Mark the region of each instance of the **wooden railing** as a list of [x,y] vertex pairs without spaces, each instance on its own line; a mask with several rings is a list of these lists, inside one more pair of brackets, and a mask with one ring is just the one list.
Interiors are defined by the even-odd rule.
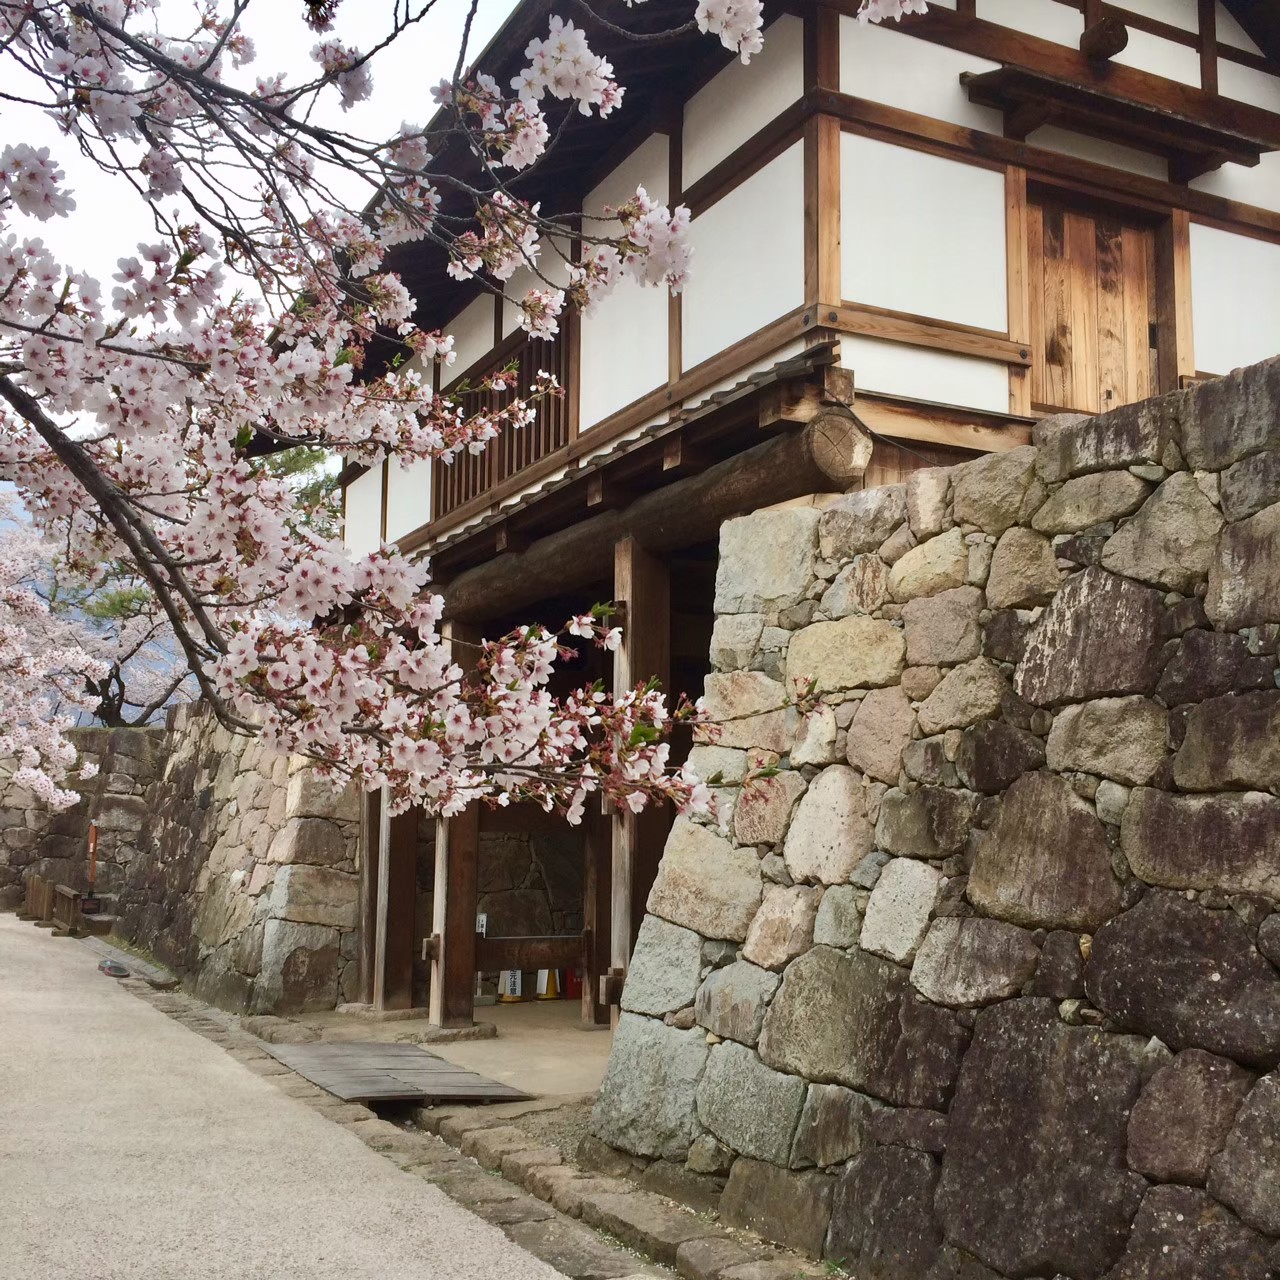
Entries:
[[517,386],[504,392],[464,391],[457,396],[467,414],[498,408],[529,395],[540,370],[553,374],[566,393],[543,398],[538,402],[536,418],[523,428],[506,427],[479,455],[462,454],[450,464],[438,463],[432,469],[432,521],[436,521],[481,498],[502,483],[568,444],[571,438],[570,371],[570,343],[564,332],[556,339],[544,342],[519,333],[498,348],[490,359],[467,375],[466,383],[474,387],[489,374],[514,362],[518,365]]

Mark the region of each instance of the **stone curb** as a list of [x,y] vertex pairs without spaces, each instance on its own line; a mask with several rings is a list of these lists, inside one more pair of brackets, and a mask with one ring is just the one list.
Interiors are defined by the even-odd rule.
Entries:
[[623,1159],[607,1173],[584,1170],[566,1162],[557,1149],[541,1145],[510,1121],[533,1111],[552,1109],[558,1102],[510,1103],[484,1107],[415,1108],[415,1123],[452,1148],[521,1187],[565,1217],[593,1226],[664,1266],[673,1268],[685,1280],[814,1280],[836,1274],[810,1260],[755,1241],[741,1239],[705,1217],[638,1186],[623,1175],[629,1171]]

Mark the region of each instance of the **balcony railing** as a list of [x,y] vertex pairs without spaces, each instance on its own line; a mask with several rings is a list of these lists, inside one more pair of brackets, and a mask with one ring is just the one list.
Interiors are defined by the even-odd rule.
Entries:
[[529,395],[539,370],[553,374],[566,393],[539,400],[535,419],[522,428],[507,427],[478,454],[459,455],[451,464],[438,464],[433,468],[432,523],[492,494],[505,482],[569,444],[571,436],[570,373],[570,340],[565,332],[547,342],[518,333],[493,352],[493,356],[468,374],[467,381],[473,386],[482,381],[485,376],[514,362],[519,363],[516,387],[502,392],[466,391],[459,396],[467,413],[494,409]]

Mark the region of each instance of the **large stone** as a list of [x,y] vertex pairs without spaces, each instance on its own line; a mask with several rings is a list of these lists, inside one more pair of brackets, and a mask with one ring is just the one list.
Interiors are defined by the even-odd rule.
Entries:
[[816,692],[827,693],[858,688],[890,685],[898,680],[904,665],[905,642],[901,631],[889,622],[855,614],[837,621],[815,623],[794,634],[787,653],[787,681],[791,688],[803,688],[813,681]]
[[837,1183],[827,1244],[827,1256],[853,1275],[871,1280],[918,1280],[937,1258],[943,1244],[942,1233],[933,1205],[938,1178],[937,1164],[929,1155],[899,1147],[872,1147],[849,1162]]
[[[333,821],[318,817],[298,817],[289,819],[273,837],[267,851],[266,861],[277,864],[308,864],[320,866],[330,866],[340,863],[351,856],[342,829]],[[313,776],[308,773],[295,775],[295,779]]]
[[732,826],[735,840],[740,844],[773,844],[781,841],[785,836],[796,802],[806,789],[804,778],[796,771],[786,770],[771,775],[755,777],[748,780],[739,792],[734,806]]
[[622,1012],[615,1032],[607,1070],[592,1115],[590,1133],[611,1146],[638,1155],[684,1160],[695,1132],[695,1095],[709,1053],[705,1032],[698,1028],[685,1031],[639,1015]]
[[1164,608],[1161,593],[1093,566],[1069,578],[1030,632],[1024,656],[1016,669],[1015,687],[1023,697],[1038,705],[1046,706],[1104,696],[1152,692],[1160,675],[1160,660],[1164,637]]
[[1122,1028],[1156,1036],[1175,1049],[1196,1047],[1265,1069],[1280,1063],[1280,973],[1258,953],[1244,924],[1232,911],[1207,909],[1172,892],[1151,889],[1135,906],[1096,931],[1085,975],[1088,998]]
[[947,523],[948,505],[953,473],[945,467],[915,469],[908,476],[906,482],[906,500],[908,520],[911,530],[917,538],[924,538],[939,534]]
[[907,601],[902,608],[906,645],[906,660],[909,665],[936,666],[951,665],[977,657],[980,653],[982,639],[979,615],[982,608],[982,592],[974,586],[962,586],[931,596]]
[[1081,949],[1081,939],[1077,934],[1063,930],[1056,930],[1049,933],[1044,939],[1035,976],[1025,989],[1028,995],[1050,997],[1056,1000],[1083,999],[1085,993],[1083,976],[1084,958]]
[[792,1167],[799,1168],[814,1166],[827,1167],[843,1163],[863,1150],[868,1141],[867,1123],[872,1114],[883,1109],[883,1104],[857,1092],[832,1084],[810,1084],[796,1131],[791,1160]]
[[290,864],[281,867],[276,873],[270,898],[270,915],[274,918],[341,928],[355,928],[359,903],[359,880],[357,876],[324,867]]
[[740,749],[697,744],[691,749],[688,760],[689,765],[697,777],[712,786],[740,783],[745,780],[748,770],[747,753]]
[[825,560],[844,561],[854,556],[874,551],[906,520],[906,495],[903,485],[894,485],[859,491],[842,496],[821,513],[818,529],[820,554]]
[[956,520],[963,524],[972,524],[987,533],[998,536],[1022,518],[1029,490],[1036,478],[1035,471],[1036,450],[1029,445],[1007,451],[989,454],[955,468],[953,472],[953,506]]
[[998,667],[987,658],[977,658],[952,668],[920,707],[918,713],[920,729],[926,737],[951,728],[963,728],[999,714],[1008,686]]
[[255,990],[254,1011],[284,1014],[335,1008],[338,996],[339,934],[334,928],[279,919],[268,919],[264,926],[260,974]]
[[942,877],[939,871],[927,863],[910,858],[896,858],[885,866],[871,894],[866,911],[860,941],[862,949],[902,964],[910,964],[929,926],[929,920],[938,898]]
[[893,599],[900,602],[934,594],[964,585],[968,568],[968,550],[961,531],[957,528],[927,540],[909,550],[894,563],[889,576],[889,590]]
[[1106,1280],[1218,1280],[1268,1280],[1272,1273],[1267,1262],[1269,1241],[1246,1226],[1202,1191],[1179,1187],[1156,1187],[1148,1192],[1139,1211],[1125,1254]]
[[781,981],[780,976],[745,961],[737,961],[710,973],[698,990],[695,1003],[695,1014],[698,1024],[718,1037],[754,1046],[758,1040],[766,1008]]
[[821,611],[832,618],[841,618],[852,614],[871,613],[879,609],[888,599],[889,566],[875,554],[859,555],[839,573],[822,597],[820,604]]
[[922,786],[910,792],[892,789],[882,797],[876,832],[877,845],[888,852],[911,858],[942,859],[962,851],[967,843],[973,821],[977,798],[969,792],[944,787]]
[[985,794],[995,794],[1006,789],[1025,773],[1042,768],[1045,762],[1045,745],[1040,739],[1001,720],[989,720],[973,725],[964,731],[954,763],[960,780],[967,787]]
[[812,947],[815,918],[821,894],[821,889],[800,885],[791,886],[771,885],[765,888],[763,899],[749,930],[742,953],[744,959],[763,968],[779,970],[796,956]]
[[1280,799],[1258,792],[1212,795],[1182,795],[1146,788],[1134,790],[1121,821],[1121,846],[1134,873],[1149,883],[1175,889],[1216,890],[1235,893],[1262,893],[1280,900]]
[[716,618],[713,627],[709,652],[713,668],[718,671],[729,671],[748,668],[752,666],[758,653],[766,619],[766,615],[755,613],[740,614],[723,614]]
[[956,1249],[950,1246],[944,1246],[930,1270],[922,1276],[922,1280],[1005,1280],[965,1251]]
[[679,1010],[691,1004],[699,988],[702,960],[702,940],[699,934],[648,914],[641,925],[628,969],[620,1007],[629,1012],[659,1016]]
[[906,695],[898,685],[887,688],[871,690],[859,704],[847,733],[847,758],[851,765],[876,779],[892,785],[898,781],[902,752],[910,741],[915,722],[915,713]]
[[813,937],[813,943],[844,949],[855,946],[860,936],[862,924],[862,912],[858,900],[858,891],[853,885],[834,885],[825,890],[815,918]]
[[697,1092],[698,1117],[703,1125],[730,1148],[748,1156],[784,1166],[788,1164],[793,1139],[807,1087],[805,1081],[796,1076],[777,1072],[764,1065],[751,1048],[730,1041],[713,1047]]
[[1077,796],[1067,781],[1050,773],[1029,773],[1010,787],[993,825],[979,843],[967,890],[970,900],[988,914],[1030,927],[1092,929],[1120,910],[1122,890],[1114,875],[1105,830],[1092,805]]
[[1182,408],[1183,398],[1179,393],[1157,399],[1138,402],[1093,417],[1065,414],[1043,419],[1033,428],[1033,441],[1038,450],[1037,471],[1047,485],[1090,472],[1118,470],[1136,465],[1163,464]]
[[790,756],[790,760],[793,770],[805,765],[823,766],[837,762],[837,743],[839,728],[834,710],[829,704],[821,703],[803,717]]
[[1244,520],[1228,526],[1219,540],[1216,555],[1210,568],[1205,607],[1208,617],[1220,631],[1235,631],[1250,626],[1280,621],[1280,502]]
[[1143,1080],[1145,1046],[1141,1040],[1062,1025],[1051,1001],[1019,998],[979,1012],[973,1042],[965,1057],[953,1104],[937,1204],[949,1242],[976,1255],[984,1263],[1006,1276],[1050,1276],[1060,1272],[1080,1280],[1098,1280],[1120,1256],[1146,1183],[1125,1166],[1126,1125]]
[[1209,1183],[1210,1192],[1233,1209],[1247,1223],[1271,1236],[1280,1236],[1280,1074],[1273,1074],[1256,1083],[1239,1112],[1222,1150],[1212,1162]]
[[1219,477],[1219,490],[1223,514],[1228,521],[1234,522],[1245,518],[1268,506],[1280,501],[1280,449],[1271,449],[1243,459],[1224,470]]
[[817,946],[787,967],[780,990],[769,1007],[760,1039],[760,1054],[766,1064],[816,1082],[837,1082],[897,1105],[946,1109],[967,1036],[948,1011],[917,1001],[905,969],[862,951],[848,955],[824,946]]
[[1021,527],[1013,527],[1004,533],[995,549],[986,588],[987,601],[993,609],[1032,608],[1047,603],[1057,591],[1060,577],[1053,549],[1046,537]]
[[1275,688],[1276,658],[1266,655],[1250,656],[1247,642],[1242,636],[1195,629],[1183,635],[1162,674],[1156,692],[1168,707],[1234,693]]
[[[816,1171],[793,1172],[749,1157],[741,1157],[734,1162],[720,1204],[720,1220],[725,1225],[747,1230],[814,1257],[820,1256],[830,1220],[834,1179]],[[723,1279],[746,1280],[750,1274],[746,1269],[730,1268]],[[794,1265],[788,1267],[789,1274],[794,1274]]]
[[1108,471],[1087,475],[1066,481],[1037,511],[1031,522],[1034,529],[1048,535],[1075,533],[1131,514],[1139,508],[1151,492],[1151,485],[1127,471]]
[[1212,1158],[1222,1148],[1242,1102],[1253,1084],[1253,1076],[1229,1060],[1190,1048],[1159,1069],[1145,1087],[1131,1115],[1128,1128],[1128,1161],[1131,1168],[1157,1181],[1204,1185]]
[[1167,712],[1156,703],[1142,696],[1107,698],[1063,708],[1056,716],[1047,741],[1047,761],[1049,769],[1061,772],[1075,771],[1100,775],[1128,785],[1144,785],[1152,778],[1166,757]]
[[1193,475],[1180,471],[1165,481],[1134,517],[1123,525],[1106,543],[1102,557],[1102,567],[1125,576],[1187,593],[1207,577],[1223,522],[1220,513],[1207,498]]
[[1250,454],[1280,444],[1280,364],[1274,359],[1236,371],[1225,377],[1206,381],[1190,391],[1181,412],[1181,445],[1188,464],[1195,469],[1220,471]]
[[981,918],[944,917],[932,921],[916,955],[911,972],[911,984],[931,1002],[952,1006],[977,1007],[1016,995],[1035,973],[1039,952],[1030,932],[1005,922]]
[[1214,697],[1192,708],[1185,721],[1185,735],[1174,762],[1174,781],[1180,789],[1196,791],[1242,788],[1262,791],[1280,787],[1280,690]]
[[[288,780],[284,812],[291,818],[314,817],[336,820],[358,821],[363,797],[358,787],[351,785],[335,788],[330,780],[322,777],[313,768],[306,766],[291,772]],[[314,857],[300,857],[295,859],[281,858],[277,861],[323,861]]]
[[787,834],[783,855],[789,872],[795,880],[833,884],[848,882],[855,868],[871,849],[873,832],[866,814],[866,794],[858,775],[847,766],[833,765],[817,776],[801,800]]
[[781,753],[788,750],[794,737],[797,715],[781,682],[756,670],[709,674],[704,681],[704,702],[707,724],[698,731],[700,740],[723,748],[760,749]]
[[773,612],[796,603],[805,595],[811,580],[817,548],[817,529],[821,513],[811,506],[761,510],[726,522],[721,527],[714,607],[717,614]]
[[758,859],[752,849],[736,848],[717,834],[684,818],[675,819],[647,903],[647,911],[713,939],[743,941],[762,897],[762,879]]

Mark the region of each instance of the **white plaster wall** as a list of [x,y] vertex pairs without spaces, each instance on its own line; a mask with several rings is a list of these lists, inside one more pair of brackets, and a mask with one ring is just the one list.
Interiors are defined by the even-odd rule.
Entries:
[[[626,278],[581,321],[580,431],[586,429],[668,381],[668,294],[665,288],[644,287]],[[641,185],[653,198],[666,202],[669,191],[669,144],[665,135],[652,135],[587,196],[583,208],[589,219],[600,219],[605,206],[623,204]],[[620,229],[616,221],[589,221],[584,225],[588,234],[616,235]]]
[[391,460],[387,484],[386,536],[389,542],[394,542],[427,523],[430,518],[431,484],[431,459],[419,459],[404,465],[398,460]]
[[1053,151],[1166,181],[1168,177],[1168,162],[1164,157],[1054,126],[1046,126],[1032,132],[1027,140],[1030,144]]
[[1262,156],[1258,167],[1248,167],[1229,163],[1214,171],[1196,178],[1190,184],[1192,188],[1280,213],[1280,153],[1270,153]]
[[970,165],[846,132],[841,137],[841,279],[843,299],[1003,332],[1007,331],[1005,180],[1003,172]]
[[493,295],[487,292],[472,300],[453,320],[443,326],[445,332],[453,336],[456,360],[444,373],[445,385],[457,378],[494,347],[494,322],[495,300]]
[[1218,374],[1280,354],[1280,245],[1193,223],[1191,227],[1191,254],[1194,354],[1197,371]]
[[1271,112],[1280,112],[1280,77],[1220,58],[1218,62],[1219,92],[1222,96],[1251,104]]
[[384,464],[380,463],[347,485],[345,491],[344,545],[356,556],[368,555],[381,546],[382,476]]
[[801,338],[785,343],[773,351],[752,362],[745,365],[684,401],[684,408],[692,409],[706,402],[717,393],[730,390],[740,385],[755,373],[768,371],[776,365],[800,356],[806,349],[808,340]]
[[687,371],[803,303],[804,246],[803,143],[797,142],[695,219],[691,226],[692,274],[684,293],[682,324],[683,368]]
[[1009,410],[1009,383],[1007,366],[1001,363],[864,337],[844,335],[841,340],[841,366],[853,370],[856,389],[860,392],[878,392],[938,403],[1003,413]]
[[1197,0],[1119,0],[1118,7],[1131,12],[1140,14],[1193,33],[1199,31],[1198,8]]
[[1152,74],[1199,87],[1201,82],[1198,50],[1130,26],[1128,46],[1115,57],[1114,61]]
[[1238,49],[1260,54],[1261,50],[1247,34],[1223,4],[1220,2],[1216,4],[1216,38],[1219,43]]
[[793,15],[783,15],[764,32],[764,49],[745,66],[736,59],[703,87],[686,105],[684,113],[682,171],[683,186],[689,186],[803,96],[803,20]]
[[1083,28],[1083,17],[1079,11],[1052,0],[977,0],[977,16],[982,19],[1047,40],[1076,48]]
[[855,19],[844,15],[840,20],[840,68],[842,92],[952,123],[1001,135],[1004,130],[1000,111],[972,105],[958,80],[962,71],[982,72],[997,69],[999,64],[920,39],[895,29],[892,23],[859,25]]

